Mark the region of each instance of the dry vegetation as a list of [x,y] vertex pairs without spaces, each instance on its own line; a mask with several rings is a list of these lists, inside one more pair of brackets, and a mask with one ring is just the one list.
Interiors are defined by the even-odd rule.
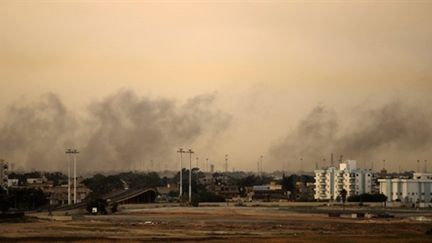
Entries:
[[293,210],[283,210],[277,207],[209,207],[191,208],[168,207],[164,208],[148,208],[124,210],[114,215],[102,216],[76,215],[72,221],[51,221],[36,219],[29,219],[19,222],[5,222],[0,225],[0,242],[14,241],[35,242],[59,241],[100,242],[120,241],[124,242],[155,241],[164,242],[169,241],[176,242],[180,241],[185,242],[197,241],[208,242],[294,242],[328,241],[336,242],[381,242],[385,241],[398,242],[432,242],[432,237],[425,233],[432,228],[431,221],[422,222],[411,219],[413,215],[422,215],[429,219],[432,215],[432,211],[414,212],[405,216],[398,215],[395,219],[358,219],[328,218],[327,214],[317,213],[297,212]]

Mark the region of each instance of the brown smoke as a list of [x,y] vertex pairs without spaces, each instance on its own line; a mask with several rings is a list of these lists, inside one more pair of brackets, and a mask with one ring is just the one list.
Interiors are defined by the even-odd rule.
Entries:
[[331,109],[323,106],[315,107],[304,120],[299,123],[296,129],[271,148],[270,153],[271,157],[276,164],[288,162],[293,170],[298,169],[299,160],[303,157],[305,169],[312,169],[316,162],[323,166],[322,158],[326,158],[329,165],[329,155],[333,152],[338,155],[342,155],[346,158],[355,159],[363,162],[363,165],[369,167],[373,161],[387,160],[387,167],[395,170],[401,164],[407,169],[415,169],[414,164],[417,159],[426,159],[431,156],[430,147],[432,143],[432,108],[415,105],[409,105],[400,101],[394,101],[381,106],[370,108],[360,107],[342,116]]
[[189,145],[205,133],[214,136],[225,129],[230,124],[230,116],[216,109],[213,105],[217,94],[208,94],[195,97],[181,104],[174,100],[162,98],[152,99],[145,97],[141,97],[130,91],[121,91],[99,101],[93,101],[81,115],[75,114],[68,110],[59,97],[54,94],[44,95],[40,100],[30,104],[15,104],[6,111],[5,118],[0,127],[0,156],[11,162],[26,169],[53,170],[65,168],[66,155],[64,149],[75,145],[79,150],[80,170],[87,171],[127,170],[133,168],[147,168],[151,159],[157,162],[165,161],[175,158],[175,148],[184,145]]

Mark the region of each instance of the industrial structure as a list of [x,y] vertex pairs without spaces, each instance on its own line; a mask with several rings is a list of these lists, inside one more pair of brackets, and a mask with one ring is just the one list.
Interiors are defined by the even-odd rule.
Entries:
[[329,168],[315,170],[315,193],[314,198],[317,200],[335,200],[339,197],[342,190],[345,189],[347,193],[346,196],[359,195],[365,193],[371,193],[373,190],[373,174],[371,170],[357,168],[357,164],[355,160],[347,160],[344,162],[339,164],[339,168],[333,166],[327,167]]

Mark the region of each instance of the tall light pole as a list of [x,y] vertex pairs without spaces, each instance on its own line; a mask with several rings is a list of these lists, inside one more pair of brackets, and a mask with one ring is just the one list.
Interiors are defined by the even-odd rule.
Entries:
[[192,165],[191,167],[192,161],[192,155],[194,152],[190,149],[185,153],[189,153],[190,159],[189,176],[189,203],[191,203],[192,195],[192,184],[191,186],[192,180]]
[[179,198],[183,197],[182,196],[182,154],[186,152],[187,151],[185,151],[181,148],[176,152],[179,153],[180,153],[180,183],[179,194]]
[[[76,165],[76,156],[79,152],[78,150],[74,149],[68,149],[67,151],[66,149],[66,154],[73,154],[74,168],[74,194],[74,198],[73,203],[76,204],[77,202],[77,194],[76,190],[77,188]],[[70,179],[69,178],[68,181],[68,204],[72,204],[70,202]],[[70,163],[69,164],[69,169],[68,167],[69,177],[70,178]]]
[[204,168],[206,172],[208,172],[208,168],[209,160],[210,159],[206,158],[206,163],[205,168]]
[[68,205],[72,204],[71,203],[71,193],[70,176],[71,173],[70,168],[70,158],[69,154],[73,153],[72,152],[72,149],[67,149],[65,153],[67,154],[68,166]]
[[74,164],[74,204],[78,203],[77,202],[77,184],[76,167],[76,156],[79,152],[79,151],[75,149],[73,150]]

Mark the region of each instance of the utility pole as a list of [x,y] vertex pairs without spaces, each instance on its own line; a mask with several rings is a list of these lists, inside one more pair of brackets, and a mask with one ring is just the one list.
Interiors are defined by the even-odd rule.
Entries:
[[300,158],[300,172],[304,171],[303,170],[303,158]]
[[190,157],[190,161],[189,176],[189,203],[191,203],[192,195],[192,184],[191,186],[192,180],[192,169],[191,165],[192,161],[192,155],[194,152],[190,149],[185,153],[189,153]]
[[420,160],[417,160],[417,173],[421,172],[420,171]]
[[261,155],[260,158],[260,174],[262,177],[263,169],[263,155]]
[[[78,150],[74,149],[69,149],[65,152],[68,154],[73,154],[74,168],[74,192],[73,203],[76,204],[77,202],[77,191],[76,193],[77,188],[77,184],[76,169],[76,156],[79,152]],[[70,205],[70,180],[69,178],[68,191],[68,202]],[[69,176],[70,174],[70,165],[69,167]]]
[[72,153],[72,150],[71,149],[67,149],[65,153],[67,154],[67,158],[68,162],[68,205],[71,205],[71,192],[70,175],[71,174],[70,167],[70,156],[68,156],[68,155]]
[[210,159],[206,158],[206,163],[204,169],[204,170],[208,172],[209,160]]
[[257,164],[257,175],[260,176],[261,176],[260,173],[260,163],[258,159]]
[[330,158],[331,162],[331,167],[335,166],[334,165],[334,157],[332,152],[331,155],[331,160]]
[[199,157],[196,157],[196,168],[199,168]]
[[182,185],[183,184],[182,179],[182,154],[187,152],[185,151],[181,148],[176,152],[179,153],[180,153],[180,181],[179,196],[180,200],[181,198],[183,193],[182,190],[183,190]]
[[73,155],[74,159],[74,204],[78,203],[77,202],[77,183],[76,166],[76,156],[79,152],[79,151],[75,149],[73,152],[74,152],[74,157]]
[[229,172],[228,171],[228,154],[226,154],[225,157],[225,173]]

